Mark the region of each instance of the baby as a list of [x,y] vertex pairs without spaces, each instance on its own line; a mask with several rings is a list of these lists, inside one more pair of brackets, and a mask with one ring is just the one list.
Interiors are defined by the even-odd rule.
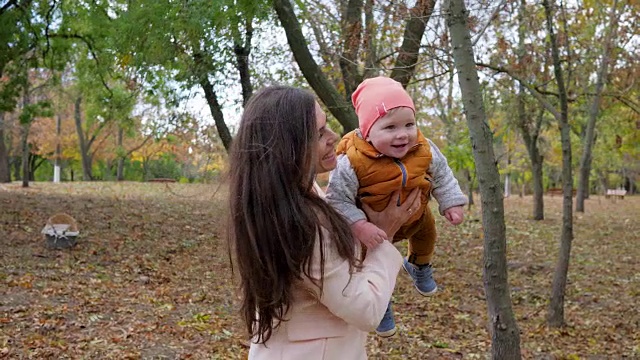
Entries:
[[[462,192],[445,157],[434,143],[424,137],[416,125],[413,101],[401,84],[387,77],[377,77],[363,81],[352,95],[352,100],[359,122],[359,128],[345,135],[337,147],[338,161],[336,169],[331,173],[327,189],[327,201],[348,219],[355,237],[367,248],[373,248],[387,238],[386,233],[368,221],[365,214],[359,206],[361,202],[379,212],[392,200],[401,204],[413,189],[421,188],[421,208],[401,228],[394,237],[393,242],[409,239],[408,254],[404,261],[404,268],[411,277],[418,292],[424,296],[436,294],[437,285],[432,276],[431,260],[435,249],[436,234],[435,221],[427,203],[432,194],[438,202],[440,213],[453,225],[459,225],[464,219],[463,207],[467,204],[467,198]],[[376,332],[381,336],[386,337],[394,335],[396,331],[391,302]],[[400,198],[391,199],[393,193],[400,190]]]

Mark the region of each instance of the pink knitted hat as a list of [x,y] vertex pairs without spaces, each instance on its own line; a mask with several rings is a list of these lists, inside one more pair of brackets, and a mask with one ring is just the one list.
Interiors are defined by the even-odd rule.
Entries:
[[415,112],[414,104],[411,98],[400,83],[390,78],[381,76],[364,80],[357,88],[352,95],[352,102],[358,117],[360,130],[364,139],[366,139],[373,124],[380,118],[386,115],[392,109],[400,107],[409,107]]

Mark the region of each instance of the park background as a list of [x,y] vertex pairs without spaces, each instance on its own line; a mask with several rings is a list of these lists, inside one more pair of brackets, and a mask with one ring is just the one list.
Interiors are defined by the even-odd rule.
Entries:
[[[2,254],[0,276],[0,357],[69,358],[225,358],[246,356],[247,336],[238,324],[235,287],[226,249],[225,177],[227,154],[244,103],[257,88],[276,83],[303,87],[315,93],[327,112],[333,129],[342,134],[357,125],[348,97],[362,79],[383,74],[399,80],[416,100],[418,126],[443,150],[466,193],[474,200],[466,224],[452,229],[439,220],[440,238],[436,276],[444,291],[433,299],[418,298],[402,275],[396,296],[401,334],[390,340],[370,339],[370,355],[374,358],[486,358],[491,346],[482,276],[484,237],[476,166],[453,54],[446,1],[311,0],[290,1],[104,1],[84,2],[20,0],[0,2],[0,189]],[[631,358],[640,356],[640,317],[636,308],[640,285],[638,259],[640,204],[635,194],[640,180],[640,55],[639,4],[633,1],[537,1],[467,1],[468,25],[505,206],[511,302],[521,334],[523,358]],[[571,215],[575,232],[562,326],[550,326],[545,316],[563,224],[563,173],[570,166],[577,211]],[[63,251],[47,250],[39,232],[49,216],[64,211],[77,219],[81,234],[77,248]],[[567,143],[563,149],[562,114],[568,127]],[[563,169],[567,145],[573,154]],[[626,196],[607,196],[613,189]]]

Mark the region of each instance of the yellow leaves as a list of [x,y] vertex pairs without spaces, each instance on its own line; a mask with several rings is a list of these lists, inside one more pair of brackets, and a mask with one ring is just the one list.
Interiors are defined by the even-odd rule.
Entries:
[[27,289],[29,289],[33,288],[33,282],[35,278],[33,274],[28,273],[16,279],[9,278],[8,281],[8,286],[12,286],[19,287]]

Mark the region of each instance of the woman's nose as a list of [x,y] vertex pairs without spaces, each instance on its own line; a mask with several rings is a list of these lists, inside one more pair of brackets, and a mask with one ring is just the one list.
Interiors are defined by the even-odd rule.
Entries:
[[330,129],[327,129],[328,133],[327,136],[328,140],[328,144],[332,145],[338,140],[338,136],[335,132]]

